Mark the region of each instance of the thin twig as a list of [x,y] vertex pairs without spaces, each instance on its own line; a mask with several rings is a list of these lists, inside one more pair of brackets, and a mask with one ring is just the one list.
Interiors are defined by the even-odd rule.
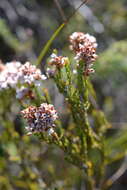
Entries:
[[82,6],[90,0],[84,0],[75,10],[72,14],[67,20],[67,22],[71,19]]
[[68,21],[67,20],[63,10],[59,2],[59,0],[54,0],[55,3],[61,15],[61,17],[62,17],[64,22]]
[[111,176],[106,182],[104,185],[104,189],[107,189],[117,181],[124,173],[127,169],[127,156],[126,156],[124,161],[120,168],[118,169],[116,173]]

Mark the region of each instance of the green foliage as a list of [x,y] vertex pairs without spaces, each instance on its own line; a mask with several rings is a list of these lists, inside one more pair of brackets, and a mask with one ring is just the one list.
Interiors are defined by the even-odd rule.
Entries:
[[[95,66],[96,70],[98,74],[99,75],[105,78],[106,78],[112,74],[113,72],[113,75],[117,74],[121,72],[121,73],[126,75],[127,71],[126,57],[127,47],[127,42],[125,41],[120,41],[112,44],[108,49],[109,50],[104,51],[99,57],[96,65]],[[118,84],[119,84],[118,81],[113,81],[116,82]]]

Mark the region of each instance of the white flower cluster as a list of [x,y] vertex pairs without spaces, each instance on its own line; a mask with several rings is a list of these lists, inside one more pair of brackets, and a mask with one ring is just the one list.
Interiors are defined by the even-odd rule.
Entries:
[[47,79],[46,78],[46,76],[41,74],[41,73],[40,69],[37,69],[35,65],[31,65],[30,62],[27,62],[19,68],[19,75],[20,83],[24,84],[25,83],[30,85],[31,84],[35,83],[36,85],[40,85],[40,81],[43,80]]
[[55,132],[53,128],[55,127],[54,122],[58,117],[57,113],[52,104],[51,104],[44,103],[39,106],[41,107],[32,106],[28,107],[28,108],[22,111],[21,112],[21,113],[25,119],[26,119],[28,123],[28,127],[26,127],[26,129],[28,133],[28,135],[31,135],[33,133],[46,132],[50,135]]
[[10,88],[8,87],[16,88],[16,86],[19,80],[19,71],[18,73],[20,66],[21,68],[21,63],[19,62],[8,62],[5,67],[3,67],[2,71],[0,73],[0,90]]
[[96,39],[95,37],[87,33],[85,34],[81,32],[75,32],[71,34],[69,38],[70,44],[71,42],[70,49],[73,50],[77,51],[79,50],[79,46],[83,45],[85,46],[89,46],[90,44],[93,48],[97,48],[98,44],[97,45]]
[[[21,90],[23,94],[28,90],[23,89],[26,88],[22,85],[24,85],[28,87],[31,85],[39,85],[41,84],[41,80],[45,80],[46,78],[46,76],[42,74],[41,73],[40,69],[37,69],[35,65],[32,65],[28,62],[22,65],[20,62],[13,61],[6,64],[3,68],[0,73],[0,90],[4,89],[8,89],[10,87],[16,89],[16,90],[18,93],[17,97],[20,97],[21,95]],[[19,87],[21,87],[20,89],[19,91]]]

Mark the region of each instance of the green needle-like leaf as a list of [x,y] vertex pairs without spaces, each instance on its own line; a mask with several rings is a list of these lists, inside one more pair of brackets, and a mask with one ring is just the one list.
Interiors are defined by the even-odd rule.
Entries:
[[53,34],[50,39],[49,39],[44,47],[41,52],[37,60],[37,63],[35,64],[39,65],[41,62],[44,56],[45,56],[51,45],[54,40],[58,35],[65,25],[65,23],[64,23],[62,24],[61,24]]

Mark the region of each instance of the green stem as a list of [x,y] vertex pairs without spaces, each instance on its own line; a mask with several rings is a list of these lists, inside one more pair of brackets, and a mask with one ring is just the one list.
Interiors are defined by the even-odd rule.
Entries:
[[[74,120],[77,126],[78,132],[79,137],[80,135],[81,143],[81,148],[80,153],[83,159],[82,161],[86,166],[86,176],[85,178],[88,190],[93,190],[94,185],[93,176],[93,169],[92,164],[89,158],[89,151],[92,147],[93,139],[92,129],[90,127],[87,111],[89,102],[88,101],[88,95],[87,78],[84,79],[83,70],[84,72],[84,64],[82,61],[81,64],[79,62],[78,73],[78,81],[77,86],[78,86],[77,90],[76,97],[73,96],[73,93],[69,93],[72,89],[67,86],[63,79],[62,72],[61,70],[57,70],[57,72],[54,78],[54,79],[59,90],[67,99],[70,105],[71,105],[71,109]],[[70,77],[70,68],[68,67],[66,67],[67,77],[67,81],[69,86],[72,85],[72,80]]]
[[92,147],[93,142],[92,132],[92,128],[91,130],[90,125],[89,123],[87,110],[88,110],[89,101],[88,94],[87,77],[83,75],[84,67],[84,63],[81,61],[79,64],[78,76],[79,96],[81,100],[79,101],[83,101],[84,106],[85,104],[85,109],[83,110],[84,114],[83,121],[84,119],[84,128],[83,130],[86,138],[85,145],[84,144],[82,145],[85,149],[85,163],[87,167],[86,169],[86,173],[87,177],[86,184],[88,190],[93,190],[94,188],[94,183],[92,175],[93,175],[93,169],[92,164],[89,158],[89,152]]
[[45,97],[41,95],[38,89],[39,88],[35,86],[34,88],[36,95],[36,97],[35,102],[37,106],[40,106],[40,104],[46,101]]

